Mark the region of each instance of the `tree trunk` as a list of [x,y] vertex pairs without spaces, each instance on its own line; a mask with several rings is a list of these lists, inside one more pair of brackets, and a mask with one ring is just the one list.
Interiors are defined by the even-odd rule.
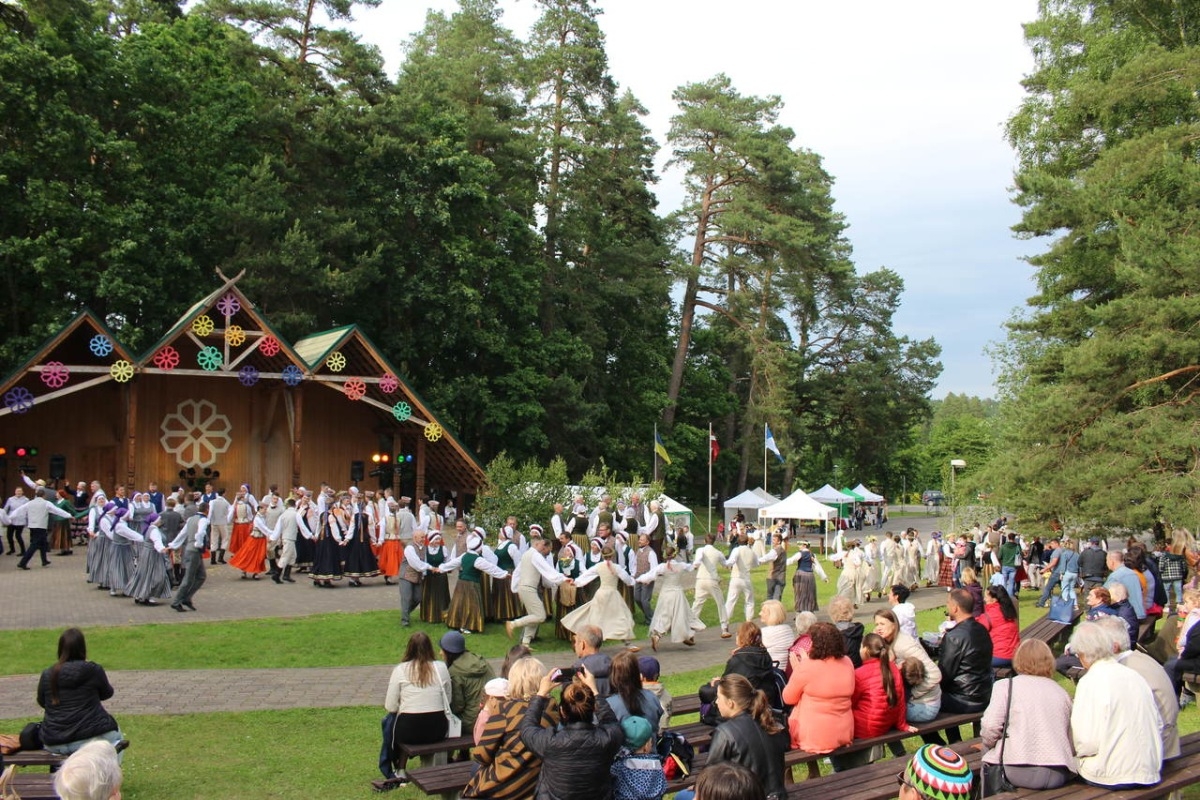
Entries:
[[667,404],[663,414],[664,428],[669,431],[673,426],[679,395],[681,390],[694,319],[696,302],[699,290],[699,281],[705,250],[714,183],[714,176],[710,173],[706,178],[705,188],[702,195],[701,207],[693,249],[692,268],[686,286],[681,309],[680,332],[668,388]]

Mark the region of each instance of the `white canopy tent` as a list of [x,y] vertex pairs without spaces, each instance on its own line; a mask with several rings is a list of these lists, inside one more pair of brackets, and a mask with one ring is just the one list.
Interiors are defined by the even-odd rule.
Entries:
[[853,490],[853,491],[863,497],[863,502],[870,503],[882,503],[886,499],[881,495],[877,494],[868,489],[860,482]]
[[726,501],[723,506],[724,510],[724,519],[727,526],[732,522],[738,511],[754,511],[767,505],[778,503],[779,499],[769,494],[760,488],[747,490]]
[[677,527],[681,521],[690,528],[694,527],[693,511],[678,501],[664,494],[657,498],[662,512],[671,527]]
[[[821,503],[801,490],[797,490],[780,502],[762,507],[758,511],[759,519],[790,519],[810,521],[815,520],[826,521],[836,518],[838,514],[837,510]],[[827,550],[827,534],[822,548]]]
[[810,497],[820,503],[825,503],[835,505],[841,505],[852,504],[857,502],[856,498],[844,493],[827,483],[819,489],[809,494]]

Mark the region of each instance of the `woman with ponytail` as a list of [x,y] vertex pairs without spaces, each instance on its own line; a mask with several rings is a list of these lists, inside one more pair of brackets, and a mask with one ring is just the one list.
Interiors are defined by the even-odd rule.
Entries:
[[[904,684],[897,664],[893,661],[888,642],[879,634],[871,633],[865,636],[861,648],[862,666],[855,671],[855,687],[852,699],[854,722],[854,739],[862,739],[880,736],[894,729],[913,732],[917,729],[907,723]],[[875,755],[872,748],[834,760],[835,771],[869,763]]]
[[763,691],[754,689],[744,676],[732,673],[715,680],[717,692],[717,705],[724,720],[716,727],[710,745],[706,769],[720,763],[731,762],[746,767],[761,781],[768,800],[781,800],[787,796],[784,786],[784,756],[789,740],[787,729],[778,722]]

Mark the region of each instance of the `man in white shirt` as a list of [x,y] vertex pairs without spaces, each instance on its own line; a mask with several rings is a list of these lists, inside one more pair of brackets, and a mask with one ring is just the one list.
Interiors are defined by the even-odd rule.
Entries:
[[18,564],[18,569],[29,570],[28,563],[35,552],[40,552],[42,567],[50,566],[48,558],[48,532],[49,516],[52,514],[61,518],[71,519],[72,515],[45,500],[46,488],[38,487],[34,498],[23,506],[30,535],[30,543]]
[[539,588],[543,581],[554,586],[570,580],[556,570],[550,561],[551,543],[541,537],[532,539],[532,544],[520,558],[513,573],[511,583],[525,607],[526,615],[514,620],[504,622],[506,631],[511,639],[514,629],[522,630],[521,643],[528,647],[537,633],[538,627],[548,616]]
[[[14,495],[8,499],[4,505],[3,510],[6,517],[8,549],[7,554],[12,555],[16,554],[23,557],[26,549],[23,535],[24,521],[19,524],[12,518],[15,513],[29,501],[25,496],[23,487],[17,486],[14,491]],[[19,553],[14,550],[14,537],[19,548]]]
[[226,563],[224,556],[230,540],[231,530],[231,525],[229,521],[231,506],[225,495],[225,489],[221,488],[208,503],[208,512],[210,536],[210,565],[222,564]]
[[732,612],[739,596],[743,598],[743,604],[746,621],[754,620],[754,611],[755,601],[752,580],[752,569],[760,563],[751,546],[743,539],[732,551],[725,564],[731,571],[729,593],[726,599],[725,612],[727,619],[732,617]]
[[712,599],[717,606],[723,638],[731,638],[723,593],[720,585],[717,567],[725,565],[725,558],[714,545],[715,536],[711,533],[706,536],[705,545],[697,550],[693,564],[697,571],[696,575],[695,592],[692,610],[698,617],[706,600]]
[[185,569],[184,575],[171,606],[176,612],[185,612],[186,609],[197,610],[191,600],[206,581],[206,570],[203,559],[203,553],[208,545],[209,505],[202,502],[198,508],[198,513],[189,518],[181,531],[169,545],[167,549],[182,550]]

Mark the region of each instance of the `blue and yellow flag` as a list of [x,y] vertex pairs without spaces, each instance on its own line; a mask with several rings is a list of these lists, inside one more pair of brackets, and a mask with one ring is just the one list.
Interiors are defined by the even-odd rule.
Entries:
[[655,452],[667,465],[671,465],[671,461],[664,444],[659,434],[655,431],[655,444],[654,448]]

